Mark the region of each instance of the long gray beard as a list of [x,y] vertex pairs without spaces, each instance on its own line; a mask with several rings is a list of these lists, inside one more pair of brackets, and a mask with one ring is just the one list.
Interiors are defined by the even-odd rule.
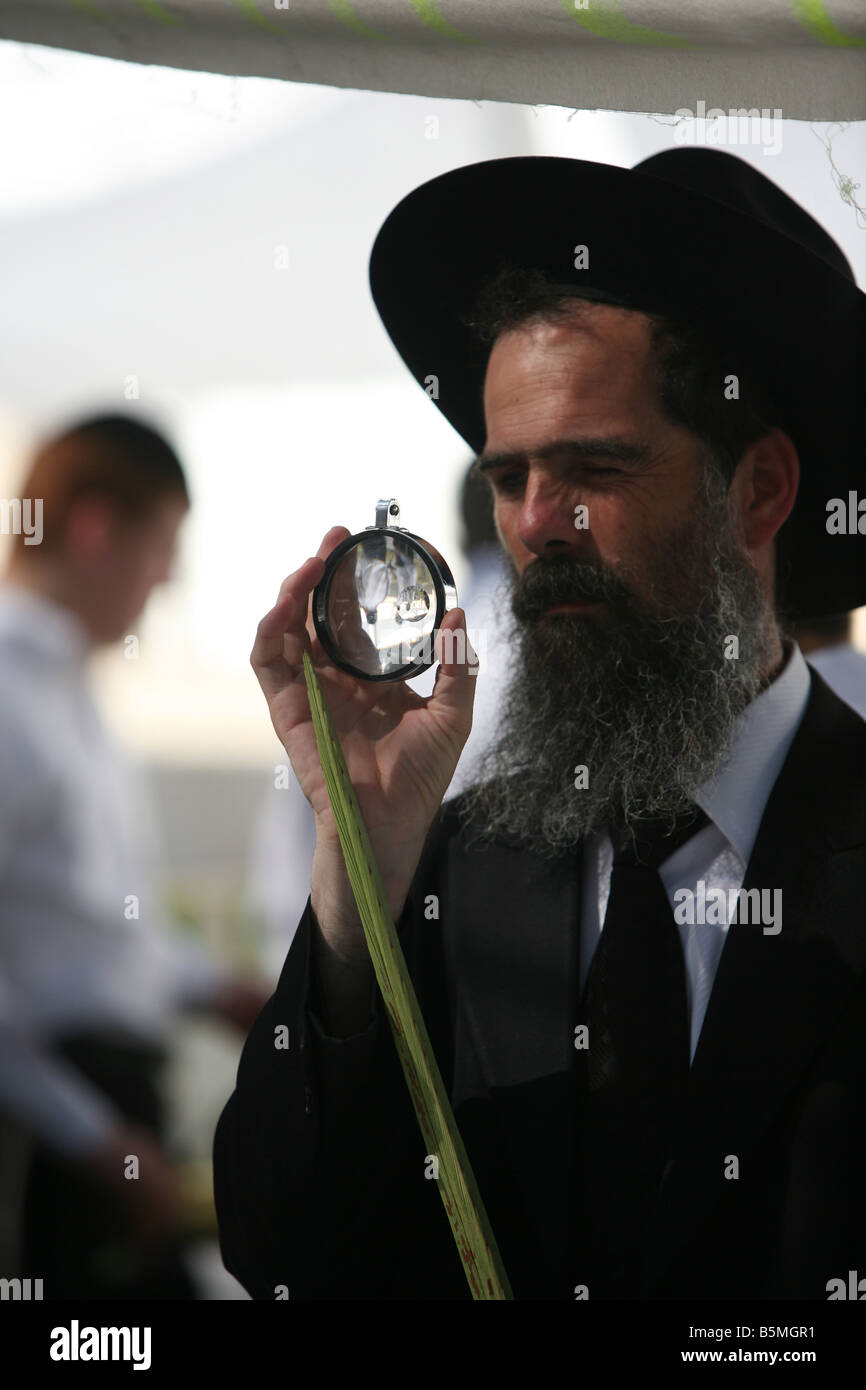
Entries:
[[[649,594],[623,565],[614,570],[570,558],[532,562],[512,586],[514,675],[501,703],[498,734],[478,764],[478,782],[464,794],[460,818],[471,823],[469,843],[507,836],[546,858],[572,852],[582,838],[612,822],[652,816],[672,817],[692,805],[695,792],[724,766],[735,722],[762,687],[777,629],[752,561],[738,543],[729,516],[726,485],[712,466],[706,468],[701,504],[684,529],[652,557],[654,581]],[[606,599],[614,620],[606,627],[582,615],[537,616],[546,605],[579,597]],[[731,658],[732,637],[738,640],[738,656]]]

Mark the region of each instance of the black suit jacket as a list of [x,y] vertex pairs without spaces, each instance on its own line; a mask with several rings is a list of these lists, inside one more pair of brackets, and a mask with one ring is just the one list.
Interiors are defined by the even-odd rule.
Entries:
[[[644,1250],[643,1292],[646,1299],[827,1299],[827,1282],[866,1268],[866,726],[813,670],[808,706],[765,809],[743,886],[782,890],[782,930],[767,936],[759,925],[735,924],[729,929],[690,1075],[689,1092]],[[577,1052],[580,854],[550,864],[506,842],[467,850],[452,802],[444,804],[433,826],[398,927],[430,1034],[516,1298],[573,1299],[582,1274],[571,1224]],[[235,1089],[219,1120],[214,1147],[215,1190],[224,1262],[254,1297],[272,1299],[283,1285],[291,1298],[465,1298],[470,1296],[435,1181],[426,1178],[423,1144],[382,1007],[366,1032],[344,1042],[326,1038],[315,1017],[309,901],[276,989],[245,1042]],[[275,1048],[275,1028],[289,1027],[290,1048]]]

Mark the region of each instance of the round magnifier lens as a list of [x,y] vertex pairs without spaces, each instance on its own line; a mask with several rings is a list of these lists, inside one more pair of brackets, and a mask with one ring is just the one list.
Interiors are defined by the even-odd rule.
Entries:
[[322,645],[337,665],[360,678],[370,680],[395,680],[418,674],[433,664],[435,634],[446,611],[456,605],[456,591],[451,573],[441,556],[419,538],[400,528],[372,527],[347,539],[327,558],[325,574],[314,592],[313,607],[314,624]]

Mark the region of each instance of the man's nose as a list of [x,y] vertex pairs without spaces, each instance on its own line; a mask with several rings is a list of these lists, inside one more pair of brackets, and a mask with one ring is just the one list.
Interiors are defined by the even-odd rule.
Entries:
[[552,478],[548,473],[529,471],[516,528],[517,537],[525,547],[538,555],[553,549],[571,548],[580,544],[585,532],[575,526],[576,508],[579,504],[574,488],[567,486],[564,480]]

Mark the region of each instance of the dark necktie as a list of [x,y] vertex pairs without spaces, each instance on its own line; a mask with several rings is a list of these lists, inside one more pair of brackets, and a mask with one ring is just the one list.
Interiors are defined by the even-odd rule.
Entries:
[[629,831],[613,827],[614,860],[604,926],[592,960],[582,999],[581,1021],[589,1027],[579,1137],[578,1266],[575,1282],[587,1284],[590,1299],[638,1297],[641,1241],[659,1190],[673,1129],[688,1080],[690,1046],[684,961],[677,925],[657,867],[709,821],[697,806],[675,820],[639,823],[636,842]]

